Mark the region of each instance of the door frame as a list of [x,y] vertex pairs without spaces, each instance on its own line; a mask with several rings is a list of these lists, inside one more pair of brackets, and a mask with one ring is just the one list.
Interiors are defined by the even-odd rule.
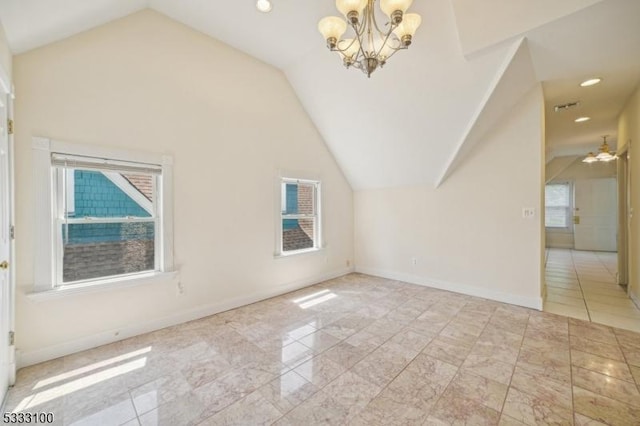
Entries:
[[[8,323],[8,331],[15,334],[15,284],[16,280],[15,273],[15,238],[12,231],[15,224],[15,212],[14,207],[15,187],[14,174],[15,166],[14,159],[15,145],[13,132],[8,132],[8,195],[8,207],[10,232],[9,257],[9,288],[7,292]],[[13,109],[14,88],[7,70],[0,65],[0,85],[7,94],[7,115],[8,119],[13,121],[14,107]],[[15,384],[16,376],[16,370],[15,343],[11,341],[8,347],[8,382],[10,386]],[[0,336],[0,338],[9,338],[9,336]],[[0,401],[0,404],[4,404],[4,401]]]
[[[630,150],[630,141],[621,152],[617,153],[618,158],[617,162],[618,196],[618,269],[617,284],[629,286],[629,271],[630,235],[629,222],[631,186],[629,163],[628,162]],[[626,291],[629,292],[628,286]]]

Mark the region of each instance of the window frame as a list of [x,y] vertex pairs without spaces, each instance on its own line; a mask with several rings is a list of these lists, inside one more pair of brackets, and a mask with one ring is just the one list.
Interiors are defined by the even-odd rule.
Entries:
[[[573,186],[571,181],[564,181],[560,182],[552,182],[545,184],[545,229],[552,231],[571,231],[573,224],[572,217],[573,219]],[[546,211],[547,207],[563,207],[563,206],[548,206],[546,202],[546,190],[547,186],[551,186],[554,185],[566,185],[568,189],[568,202],[566,206],[564,206],[566,210],[566,226],[548,226],[546,223],[546,218],[547,216]]]
[[[141,283],[154,282],[158,279],[176,278],[178,272],[174,271],[173,248],[173,195],[172,191],[173,161],[171,156],[161,154],[59,141],[34,136],[32,143],[34,180],[35,186],[36,245],[34,251],[34,283],[33,294],[68,292],[72,293],[84,288],[91,289],[114,286],[126,286]],[[155,256],[154,270],[62,283],[62,234],[57,227],[61,224],[60,203],[64,186],[67,182],[60,178],[65,171],[52,164],[52,153],[59,154],[102,158],[115,161],[133,162],[160,166],[161,172],[154,180],[156,186],[155,193],[158,199],[153,202],[154,210],[152,218],[138,219],[121,219],[129,221],[148,221],[152,219],[156,221]],[[119,219],[113,218],[69,218],[67,223],[97,223],[106,221],[113,222]]]
[[[319,179],[293,178],[281,176],[278,181],[278,189],[279,197],[277,221],[278,221],[277,230],[276,257],[286,257],[301,254],[315,252],[323,249],[322,226],[322,184]],[[283,221],[287,219],[308,219],[313,217],[314,221],[313,234],[314,232],[313,247],[295,250],[284,251],[283,226]],[[286,214],[286,184],[301,184],[313,186],[313,204],[314,210],[313,214]]]

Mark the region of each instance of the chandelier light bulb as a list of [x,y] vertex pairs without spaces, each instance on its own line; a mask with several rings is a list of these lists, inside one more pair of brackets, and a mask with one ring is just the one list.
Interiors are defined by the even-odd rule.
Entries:
[[[402,16],[411,5],[412,0],[380,0],[380,8],[390,19],[394,20],[394,12],[399,11],[401,12],[400,17],[400,21],[402,20]],[[395,23],[399,23],[399,21],[394,21]]]
[[405,14],[402,21],[394,31],[394,33],[402,42],[406,46],[410,45],[413,37],[416,31],[421,24],[421,19],[420,15],[413,13],[408,13],[410,14]]
[[[347,20],[334,16],[329,16],[319,20],[318,29],[324,39],[329,50],[338,53],[342,59],[343,64],[348,68],[355,68],[362,71],[369,77],[377,69],[385,65],[392,56],[400,50],[405,50],[411,45],[414,34],[421,24],[421,16],[414,13],[405,13],[411,5],[413,0],[380,0],[380,11],[375,8],[376,0],[336,0],[336,7]],[[379,22],[383,17],[383,12],[390,19],[385,22]],[[348,30],[349,32],[344,40],[340,39]]]
[[336,8],[350,21],[354,24],[358,22],[358,17],[362,15],[362,12],[367,5],[368,1],[366,0],[336,0]]
[[328,46],[332,49],[335,48],[342,35],[346,32],[347,26],[346,22],[340,18],[333,16],[323,18],[318,25],[318,29],[323,36],[326,41]]
[[266,13],[271,11],[272,9],[272,5],[270,1],[268,0],[257,0],[256,4],[256,8],[261,12]]

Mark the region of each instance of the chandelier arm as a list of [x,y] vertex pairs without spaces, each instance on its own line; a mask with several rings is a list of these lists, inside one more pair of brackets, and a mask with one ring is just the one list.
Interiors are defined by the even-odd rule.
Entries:
[[[392,33],[391,32],[385,35],[381,34],[383,40],[379,48],[376,52],[376,56],[379,56],[382,51],[389,41],[390,38]],[[389,44],[389,48],[394,49],[394,53],[395,53],[395,49],[397,49],[390,45]],[[393,55],[389,55],[387,58],[391,57]]]
[[402,50],[406,50],[408,48],[406,47],[402,46],[398,48],[392,48],[392,53],[388,56],[386,57],[385,61],[386,61],[395,55],[398,51]]

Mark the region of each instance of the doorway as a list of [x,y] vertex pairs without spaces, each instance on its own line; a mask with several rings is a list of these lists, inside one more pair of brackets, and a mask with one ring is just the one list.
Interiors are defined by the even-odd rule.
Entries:
[[[579,157],[552,181],[547,183],[555,192],[556,199],[546,198],[547,209],[545,220],[547,239],[545,263],[545,297],[544,310],[558,314],[640,332],[640,309],[629,297],[626,290],[627,264],[628,227],[627,223],[628,173],[625,153],[619,153],[619,160],[608,164],[584,164]],[[570,194],[566,200],[559,196],[563,185]]]

